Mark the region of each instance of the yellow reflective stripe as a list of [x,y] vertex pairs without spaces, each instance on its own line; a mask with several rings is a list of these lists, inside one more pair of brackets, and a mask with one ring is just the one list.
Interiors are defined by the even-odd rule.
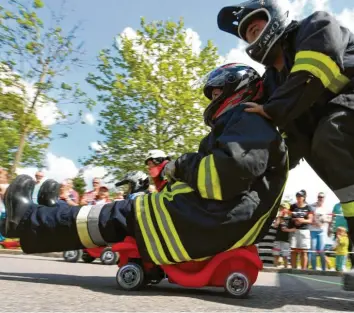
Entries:
[[198,188],[202,197],[208,199],[222,200],[222,195],[221,191],[220,180],[215,164],[214,156],[212,154],[203,158],[200,163],[198,173]]
[[281,132],[281,137],[284,139],[288,138],[287,137],[287,135],[284,131],[282,134]]
[[329,86],[330,82],[327,76],[319,69],[315,66],[308,64],[300,64],[296,65],[296,62],[295,64],[291,70],[291,74],[292,73],[300,71],[305,71],[309,72],[315,76],[320,79],[324,87],[326,88]]
[[346,217],[354,217],[354,202],[350,202],[346,203],[341,203],[342,208],[343,212],[343,215]]
[[215,164],[214,155],[211,155],[207,157],[211,158],[210,159],[210,171],[212,188],[214,196],[214,199],[218,200],[222,200],[221,188],[219,174],[218,176],[217,170]]
[[161,216],[158,211],[157,208],[158,203],[160,199],[158,198],[160,198],[158,194],[153,194],[151,198],[153,208],[157,223],[164,239],[168,249],[173,259],[178,262],[181,262],[181,260],[177,255],[177,251],[172,246],[171,240],[167,234],[168,226],[163,223]]
[[311,59],[316,60],[322,63],[330,70],[334,77],[336,77],[340,75],[341,74],[340,69],[336,63],[329,56],[317,51],[299,51],[296,55],[295,60],[302,59]]
[[245,234],[243,238],[242,238],[232,246],[229,250],[235,249],[242,246],[252,245],[254,241],[259,234],[266,220],[274,209],[279,201],[280,197],[282,197],[285,188],[289,173],[289,162],[288,153],[286,156],[286,165],[287,169],[286,178],[284,183],[279,194],[274,202],[273,206],[272,206],[268,212],[264,214],[250,230]]
[[145,245],[152,260],[155,264],[172,264],[167,258],[163,249],[157,233],[153,224],[148,203],[148,195],[144,196],[138,196],[136,199],[136,216],[145,244]]
[[295,58],[295,62],[293,67],[290,72],[293,73],[299,71],[307,71],[311,73],[315,76],[320,79],[325,88],[328,88],[331,92],[335,93],[339,93],[350,81],[341,71],[339,67],[329,56],[319,52],[313,51],[301,51],[296,54]]
[[187,261],[191,260],[191,258],[184,247],[172,220],[172,219],[164,203],[164,199],[167,199],[166,195],[161,195],[161,194],[156,197],[156,206],[154,206],[154,210],[156,207],[155,215],[158,220],[160,220],[159,227],[160,230],[163,235],[166,244],[173,259],[177,262]]
[[198,175],[198,189],[200,193],[203,198],[207,198],[208,197],[205,182],[206,178],[206,171],[205,166],[206,158],[202,158],[202,159],[199,166]]
[[170,192],[165,189],[164,188],[163,192],[167,192],[172,194],[174,195],[180,193],[184,193],[193,192],[194,190],[187,184],[183,182],[175,182],[175,183],[171,185],[171,192]]
[[88,216],[90,212],[92,207],[93,206],[89,205],[81,207],[76,218],[76,223],[77,231],[81,244],[87,248],[94,248],[98,247],[93,241],[90,236],[88,228]]
[[[161,208],[167,222],[169,228],[180,251],[181,252],[185,262],[191,260],[191,258],[184,247],[182,243],[174,225],[171,217],[165,205],[163,200],[165,199],[169,200],[169,198],[170,198],[168,194],[165,194],[161,195],[159,200]],[[172,201],[175,194],[172,194],[172,196],[171,201]],[[179,193],[181,193],[181,190],[178,190]]]

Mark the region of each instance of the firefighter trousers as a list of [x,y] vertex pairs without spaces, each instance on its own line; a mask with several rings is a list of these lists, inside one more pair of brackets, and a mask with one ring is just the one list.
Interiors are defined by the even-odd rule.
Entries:
[[112,243],[123,241],[127,235],[134,236],[133,224],[133,209],[132,200],[123,200],[101,205],[94,206],[90,205],[81,207],[77,206],[70,206],[64,202],[60,202],[54,207],[49,207],[32,204],[30,209],[26,212],[20,223],[18,231],[20,236],[20,243],[22,248],[25,253],[36,253],[57,252],[102,246]]
[[318,175],[328,186],[340,200],[344,215],[347,220],[349,229],[349,236],[352,242],[354,242],[354,111],[340,106],[335,106],[332,111],[321,119],[316,129],[312,139],[311,150],[306,160]]

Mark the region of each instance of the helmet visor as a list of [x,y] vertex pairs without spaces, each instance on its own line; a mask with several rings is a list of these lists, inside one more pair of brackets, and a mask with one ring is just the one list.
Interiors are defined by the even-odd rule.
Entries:
[[[204,94],[208,99],[212,100],[212,89],[217,88],[222,89],[225,85],[226,82],[232,83],[232,75],[226,70],[228,66],[235,66],[235,63],[228,63],[217,68],[209,72],[205,75],[199,79],[193,82],[192,87],[194,89],[203,89]],[[249,67],[246,65],[241,63],[237,63],[238,66],[243,67]]]
[[240,21],[239,25],[238,30],[239,37],[246,41],[246,33],[249,26],[252,22],[258,19],[261,20],[265,20],[267,23],[264,27],[259,33],[257,37],[250,43],[248,44],[251,44],[257,41],[263,33],[271,19],[268,10],[262,8],[250,12],[246,12],[249,13],[244,15]]

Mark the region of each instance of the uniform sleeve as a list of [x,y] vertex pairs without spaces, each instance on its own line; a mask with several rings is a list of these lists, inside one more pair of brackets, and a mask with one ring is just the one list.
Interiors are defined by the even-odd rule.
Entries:
[[337,95],[350,80],[343,74],[343,59],[349,41],[350,35],[349,31],[341,27],[334,17],[325,12],[317,12],[301,22],[295,41],[295,57],[294,64],[286,81],[270,98],[264,107],[265,112],[273,119],[278,126],[284,126],[290,121],[298,117],[318,100],[325,91],[327,89]]
[[185,154],[176,160],[176,176],[188,184],[195,190],[199,191],[201,198],[219,200],[228,200],[233,198],[243,192],[249,190],[250,185],[254,180],[265,172],[269,156],[270,144],[280,135],[272,125],[259,115],[243,112],[240,117],[234,118],[229,121],[222,134],[216,141],[213,146],[208,155],[200,153],[191,153]]

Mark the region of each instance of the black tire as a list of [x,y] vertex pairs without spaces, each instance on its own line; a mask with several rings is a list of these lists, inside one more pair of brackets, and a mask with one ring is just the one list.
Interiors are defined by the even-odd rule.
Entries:
[[107,265],[115,265],[118,263],[119,257],[118,253],[111,251],[113,250],[109,247],[108,247],[104,249],[101,254],[100,259],[102,263],[102,264]]
[[230,274],[229,274],[225,281],[225,290],[228,294],[234,298],[243,299],[243,298],[247,298],[251,288],[251,286],[250,282],[248,278],[245,274],[238,272],[234,272]]
[[83,252],[82,257],[81,257],[84,263],[92,263],[96,258],[91,256],[91,255],[86,252]]
[[63,257],[66,262],[74,263],[79,261],[82,257],[83,252],[81,251],[83,250],[72,250],[70,251],[64,251],[63,253]]
[[351,270],[351,271],[343,273],[343,289],[346,291],[354,291],[354,270]]
[[144,281],[145,277],[144,272],[141,266],[137,264],[133,263],[128,263],[120,268],[117,272],[116,277],[116,281],[119,289],[127,291],[136,291],[140,289],[144,286]]

